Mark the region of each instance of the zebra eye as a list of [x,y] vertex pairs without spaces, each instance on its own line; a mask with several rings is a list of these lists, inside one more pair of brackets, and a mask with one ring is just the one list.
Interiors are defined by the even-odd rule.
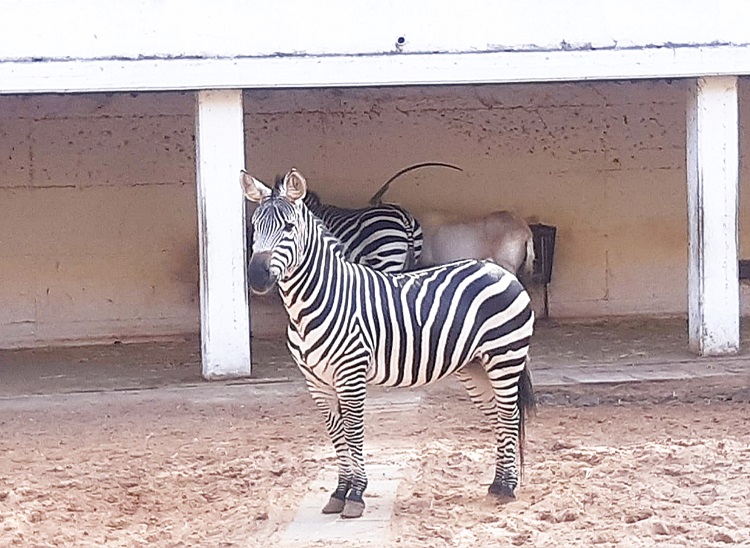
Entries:
[[287,231],[293,231],[295,227],[295,226],[293,223],[287,222],[284,227],[284,230]]

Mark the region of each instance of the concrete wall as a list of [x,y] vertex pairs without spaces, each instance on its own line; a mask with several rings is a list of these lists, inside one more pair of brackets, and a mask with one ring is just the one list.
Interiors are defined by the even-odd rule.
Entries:
[[577,316],[638,313],[683,313],[686,308],[686,200],[684,163],[685,87],[681,81],[614,84],[497,86],[333,92],[247,93],[248,163],[267,178],[295,164],[326,200],[354,206],[364,204],[386,178],[404,166],[426,160],[448,161],[464,167],[465,173],[434,170],[409,175],[395,183],[388,197],[419,214],[442,209],[475,216],[496,209],[510,209],[558,227],[558,243],[550,308],[553,316]]
[[122,95],[0,97],[0,307],[0,346],[36,345],[54,341],[107,340],[198,331],[197,278],[197,230],[194,175],[194,106],[192,94]]
[[[394,184],[388,198],[420,214],[438,210],[469,216],[505,208],[559,227],[550,303],[551,315],[559,317],[623,314],[683,314],[686,310],[687,227],[685,165],[685,110],[686,86],[683,80],[610,83],[530,85],[330,91],[247,92],[248,164],[268,178],[294,164],[327,201],[353,206],[363,205],[386,178],[404,166],[426,160],[448,161],[464,167],[464,174],[431,169],[408,175]],[[742,192],[742,220],[750,219],[750,202]],[[741,238],[744,257],[750,254],[749,238]],[[749,120],[748,100],[744,100],[742,120]],[[750,180],[745,161],[741,180]],[[742,96],[748,96],[748,86],[742,84]],[[747,157],[746,140],[741,153]]]
[[[646,82],[378,89],[259,91],[245,93],[248,167],[266,181],[294,164],[326,200],[349,206],[363,205],[385,179],[404,166],[426,160],[449,161],[464,167],[464,173],[433,169],[410,174],[395,183],[388,197],[421,215],[435,211],[474,216],[496,209],[509,209],[559,227],[550,305],[552,317],[622,314],[685,314],[687,249],[685,162],[685,82]],[[65,340],[103,340],[198,331],[193,94],[167,94],[0,97],[0,347]],[[278,308],[256,306],[253,330],[258,335],[279,328]],[[741,192],[741,230],[750,220],[749,193]],[[748,86],[742,81],[741,120],[750,120]],[[750,257],[750,239],[740,238],[743,257]],[[750,181],[747,162],[743,162],[741,181]],[[747,139],[741,153],[747,158]]]

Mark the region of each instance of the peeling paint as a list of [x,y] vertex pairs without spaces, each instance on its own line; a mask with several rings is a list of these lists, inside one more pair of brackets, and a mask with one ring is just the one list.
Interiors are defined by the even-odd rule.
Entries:
[[673,50],[686,49],[728,47],[743,48],[750,47],[750,42],[739,42],[715,40],[704,42],[699,41],[678,43],[670,41],[622,46],[616,40],[608,44],[595,45],[591,42],[569,42],[563,39],[555,47],[533,44],[513,45],[495,44],[489,43],[484,46],[464,48],[421,49],[415,46],[412,50],[398,49],[375,49],[363,51],[326,53],[313,51],[295,50],[264,52],[256,54],[235,54],[206,56],[183,53],[166,53],[119,55],[91,55],[87,56],[51,55],[43,57],[3,57],[1,61],[11,63],[40,63],[118,61],[211,60],[233,60],[298,57],[302,58],[369,57],[404,55],[417,55],[464,54],[471,55],[487,53],[546,53],[592,51],[639,51],[659,49],[669,49]]

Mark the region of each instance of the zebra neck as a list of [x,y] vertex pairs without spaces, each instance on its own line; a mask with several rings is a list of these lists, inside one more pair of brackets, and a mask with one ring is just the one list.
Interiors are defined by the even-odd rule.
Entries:
[[279,281],[280,295],[293,323],[297,323],[302,320],[301,313],[321,292],[326,293],[326,287],[340,278],[348,264],[344,256],[342,244],[326,230],[322,222],[307,210],[305,217],[307,222],[306,240],[302,248],[299,265],[287,278]]
[[322,204],[310,204],[306,203],[305,205],[307,206],[308,210],[312,212],[316,217],[322,218],[325,212],[325,210]]

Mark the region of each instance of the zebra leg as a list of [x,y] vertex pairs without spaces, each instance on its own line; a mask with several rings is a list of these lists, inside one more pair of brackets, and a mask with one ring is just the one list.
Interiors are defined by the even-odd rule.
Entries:
[[515,489],[518,484],[518,469],[516,463],[516,449],[518,445],[518,432],[520,417],[519,409],[516,403],[501,402],[498,408],[498,430],[500,431],[497,450],[497,462],[494,480],[489,489],[489,493],[503,500],[515,499]]
[[497,411],[495,399],[495,394],[486,372],[480,362],[473,361],[456,373],[457,377],[467,391],[472,401],[475,405],[490,421],[494,428],[497,421]]
[[363,514],[365,507],[363,494],[367,486],[367,479],[364,467],[363,449],[364,435],[364,410],[366,386],[363,373],[361,381],[350,382],[338,389],[339,402],[343,419],[344,431],[351,458],[352,470],[352,480],[351,487],[346,497],[345,505],[341,514],[343,518],[358,518]]
[[344,509],[346,496],[352,484],[351,458],[345,435],[340,406],[335,393],[321,390],[320,387],[309,385],[310,391],[317,406],[324,414],[326,427],[335,449],[338,467],[338,483],[328,502],[322,509],[322,513],[327,514],[341,513]]
[[[493,426],[493,429],[497,432],[498,417],[497,412],[497,406],[495,398],[495,393],[485,370],[479,361],[473,361],[456,373],[457,377],[467,391],[473,403],[487,418]],[[493,494],[494,481],[490,488],[489,492]]]
[[497,455],[495,477],[489,488],[489,493],[504,501],[515,498],[514,492],[518,482],[518,475],[516,465],[516,448],[518,441],[518,425],[520,416],[516,402],[517,394],[514,387],[509,390],[504,375],[496,381],[491,380],[482,364],[476,361],[470,363],[458,372],[457,376],[466,389],[472,401],[490,421],[495,429],[497,438]]
[[505,357],[506,362],[496,358],[487,365],[487,373],[494,392],[497,411],[497,459],[495,475],[493,482],[489,489],[489,493],[495,495],[501,499],[507,500],[515,498],[514,491],[518,484],[519,472],[517,461],[522,461],[521,433],[522,429],[522,415],[519,403],[519,384],[520,376],[526,366],[526,356],[521,358],[515,357],[509,360]]

